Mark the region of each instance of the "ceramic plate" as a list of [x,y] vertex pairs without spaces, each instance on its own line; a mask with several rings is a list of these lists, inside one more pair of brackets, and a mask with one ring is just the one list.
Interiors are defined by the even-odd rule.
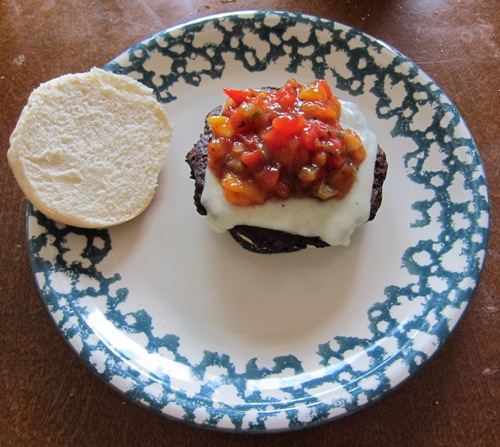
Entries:
[[[460,115],[437,85],[410,60],[381,42],[352,28],[320,18],[285,12],[253,11],[208,17],[163,31],[136,45],[108,64],[105,69],[134,77],[153,89],[175,124],[169,160],[161,174],[159,188],[151,207],[137,219],[108,230],[84,230],[56,224],[29,206],[27,219],[30,254],[35,277],[44,301],[60,332],[82,359],[102,379],[130,399],[168,417],[209,428],[238,431],[272,431],[308,427],[352,413],[382,397],[412,375],[443,345],[473,296],[483,266],[489,230],[489,209],[486,179],[476,146]],[[260,255],[243,250],[228,234],[214,234],[193,207],[193,184],[184,157],[201,132],[206,112],[224,101],[223,87],[241,88],[283,84],[290,76],[303,83],[325,77],[338,97],[359,103],[390,162],[382,206],[376,219],[357,230],[348,247],[303,250],[292,254]]]

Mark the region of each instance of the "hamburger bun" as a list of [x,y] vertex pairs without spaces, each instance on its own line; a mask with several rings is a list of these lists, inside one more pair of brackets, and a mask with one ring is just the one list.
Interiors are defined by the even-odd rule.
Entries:
[[151,90],[132,78],[93,68],[90,72],[65,75],[40,85],[31,95],[10,138],[10,147],[7,153],[9,164],[17,182],[29,201],[49,218],[62,223],[83,228],[102,228],[126,222],[143,212],[151,202],[158,183],[159,173],[165,162],[172,130],[166,112],[154,97]]

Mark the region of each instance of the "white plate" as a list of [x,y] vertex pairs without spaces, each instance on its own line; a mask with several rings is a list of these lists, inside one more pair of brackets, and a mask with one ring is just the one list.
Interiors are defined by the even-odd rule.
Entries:
[[[293,13],[256,11],[213,16],[165,30],[138,44],[107,65],[107,69],[134,77],[154,89],[175,125],[169,161],[162,172],[158,192],[150,208],[136,220],[108,230],[83,230],[59,225],[28,207],[28,238],[33,269],[43,300],[62,334],[86,364],[105,381],[132,400],[175,419],[211,428],[240,431],[284,430],[310,426],[354,412],[380,398],[417,371],[446,340],[473,296],[483,266],[489,230],[489,210],[487,186],[478,151],[460,115],[437,85],[411,61],[379,41],[349,27],[323,19]],[[193,206],[193,184],[184,157],[201,132],[206,112],[224,100],[223,87],[241,88],[283,84],[291,76],[302,82],[325,77],[339,97],[359,103],[388,157],[389,167],[382,206],[376,219],[357,230],[349,247],[310,249],[291,254],[259,255],[243,250],[229,236],[212,233]]]

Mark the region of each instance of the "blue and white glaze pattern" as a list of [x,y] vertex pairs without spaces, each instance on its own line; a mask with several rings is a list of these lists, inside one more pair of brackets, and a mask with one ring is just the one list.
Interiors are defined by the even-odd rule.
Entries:
[[253,74],[278,66],[290,77],[305,69],[315,78],[330,77],[337,92],[372,103],[376,119],[390,130],[386,141],[394,141],[394,147],[386,147],[392,176],[399,156],[402,172],[423,193],[409,205],[413,213],[407,231],[411,242],[399,255],[405,282],[388,278],[381,294],[375,292],[367,311],[368,326],[356,335],[335,334],[317,342],[310,360],[291,351],[273,353],[271,362],[262,362],[254,355],[242,361],[224,351],[201,347],[195,356],[182,349],[182,337],[166,328],[158,329],[153,311],[136,304],[119,267],[113,261],[114,240],[109,230],[86,230],[63,226],[48,219],[29,205],[27,221],[30,253],[35,277],[47,307],[62,334],[86,364],[104,380],[127,397],[169,417],[210,428],[240,431],[261,431],[295,429],[314,425],[351,413],[380,398],[411,375],[444,343],[472,298],[483,267],[489,231],[489,210],[487,186],[478,151],[458,112],[435,83],[407,58],[376,40],[353,29],[324,19],[284,12],[256,11],[209,17],[162,32],[133,47],[105,67],[109,70],[135,77],[153,89],[161,103],[176,105],[180,85],[196,87],[224,77],[229,66]]

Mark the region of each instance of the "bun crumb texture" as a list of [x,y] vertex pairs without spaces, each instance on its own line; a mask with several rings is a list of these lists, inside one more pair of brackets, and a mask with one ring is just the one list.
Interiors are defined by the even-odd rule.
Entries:
[[62,223],[84,228],[100,228],[116,225],[132,219],[145,210],[153,198],[161,169],[166,161],[172,130],[167,114],[155,98],[152,91],[132,78],[93,68],[90,72],[65,75],[40,85],[31,95],[10,138],[10,147],[7,154],[10,167],[26,198],[47,217]]

